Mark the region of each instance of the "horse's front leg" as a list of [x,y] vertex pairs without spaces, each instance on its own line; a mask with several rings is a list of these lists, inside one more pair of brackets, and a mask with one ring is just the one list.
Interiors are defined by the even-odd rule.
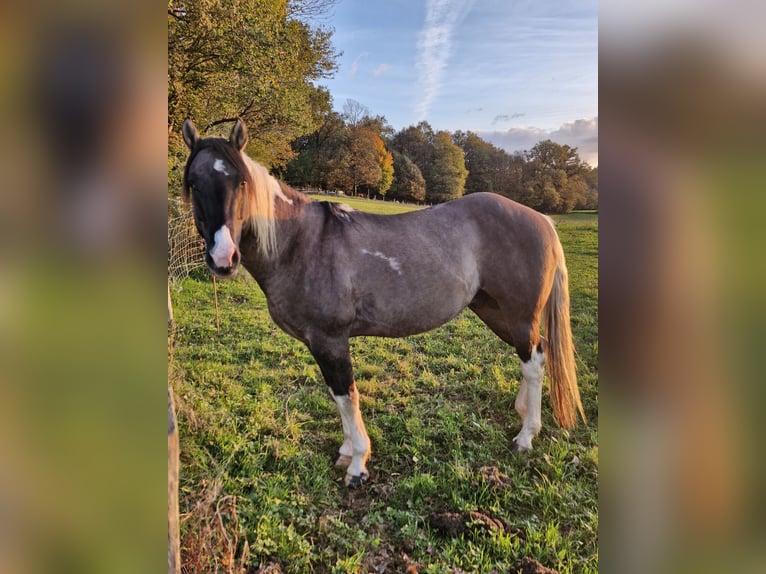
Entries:
[[370,455],[370,441],[363,422],[359,406],[359,395],[354,381],[349,350],[348,338],[341,340],[332,340],[312,341],[309,347],[321,370],[340,412],[344,435],[344,441],[339,452],[338,465],[347,466],[345,484],[350,487],[358,487],[365,483],[369,476],[366,466],[366,462]]

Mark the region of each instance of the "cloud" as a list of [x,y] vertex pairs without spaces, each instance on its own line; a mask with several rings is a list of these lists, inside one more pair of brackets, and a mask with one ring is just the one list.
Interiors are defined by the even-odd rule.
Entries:
[[349,72],[350,76],[355,76],[358,71],[358,68],[360,60],[367,57],[369,55],[366,51],[359,54],[352,63]]
[[426,16],[424,25],[419,34],[417,45],[418,52],[417,56],[416,67],[418,74],[418,81],[422,94],[415,104],[414,109],[418,121],[425,119],[433,101],[437,97],[441,87],[442,75],[452,48],[454,31],[470,10],[475,0],[426,0]]
[[511,153],[530,149],[541,140],[550,139],[557,143],[577,148],[579,157],[593,166],[598,166],[598,117],[581,119],[565,123],[556,130],[546,130],[534,127],[515,127],[500,131],[478,131],[478,135],[487,141]]
[[390,70],[391,66],[389,64],[381,63],[373,72],[373,77],[378,77],[386,73]]
[[494,119],[492,120],[491,125],[496,125],[500,123],[505,123],[517,118],[523,117],[526,114],[522,113],[516,112],[508,116],[507,114],[496,115]]

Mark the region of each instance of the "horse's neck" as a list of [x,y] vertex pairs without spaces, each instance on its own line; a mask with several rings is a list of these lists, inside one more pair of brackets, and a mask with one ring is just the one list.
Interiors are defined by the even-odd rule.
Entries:
[[278,182],[280,191],[275,198],[275,213],[281,211],[285,213],[286,218],[293,218],[302,215],[304,207],[312,201],[305,195],[295,190],[282,182]]
[[265,290],[270,276],[289,254],[302,229],[304,214],[307,207],[312,201],[305,195],[276,180],[273,176],[268,175],[268,185],[273,205],[273,222],[275,227],[277,251],[266,259],[258,249],[259,239],[253,229],[243,237],[240,245],[243,251],[243,264]]

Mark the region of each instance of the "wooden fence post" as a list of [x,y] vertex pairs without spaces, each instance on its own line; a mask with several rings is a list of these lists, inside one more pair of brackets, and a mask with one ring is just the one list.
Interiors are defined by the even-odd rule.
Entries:
[[168,574],[181,574],[179,515],[179,495],[178,491],[179,469],[179,441],[172,389],[168,385]]

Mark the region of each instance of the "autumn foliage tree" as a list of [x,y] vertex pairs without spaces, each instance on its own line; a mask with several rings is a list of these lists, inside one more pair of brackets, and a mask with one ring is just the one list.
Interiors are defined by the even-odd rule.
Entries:
[[[292,156],[291,140],[318,129],[330,108],[330,96],[326,89],[316,85],[316,81],[331,76],[335,70],[337,54],[331,43],[332,30],[310,24],[311,17],[331,8],[333,0],[168,0],[168,131],[176,135],[184,118],[192,117],[203,132],[236,117],[242,117],[248,125],[250,138],[248,152],[268,166],[284,165]],[[226,133],[231,127],[228,123],[221,130]]]
[[293,150],[298,156],[288,164],[284,178],[293,185],[329,189],[338,189],[347,193],[384,196],[392,184],[394,173],[393,159],[383,136],[391,130],[383,116],[371,116],[367,108],[355,101],[348,100],[342,114],[331,112],[327,114],[325,121],[316,131],[293,142]]

